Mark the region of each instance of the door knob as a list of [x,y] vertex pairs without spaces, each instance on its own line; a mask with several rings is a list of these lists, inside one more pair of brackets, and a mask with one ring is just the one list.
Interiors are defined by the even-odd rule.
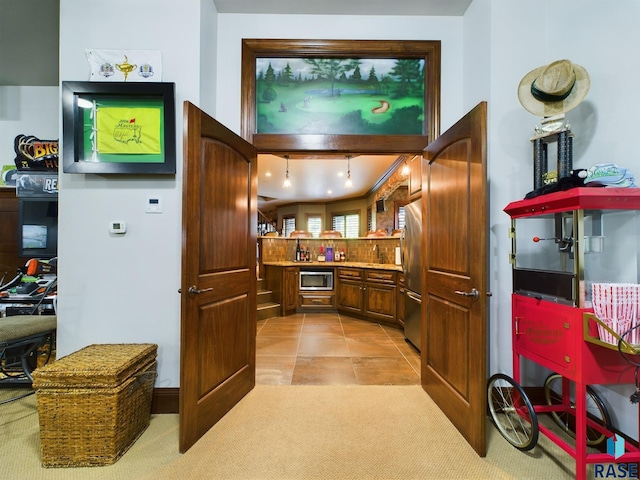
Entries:
[[188,292],[191,295],[196,295],[201,294],[205,292],[212,291],[213,289],[214,288],[199,289],[194,285],[193,285],[189,287]]
[[470,292],[465,292],[457,290],[453,292],[455,293],[455,294],[467,297],[471,297],[475,300],[479,298],[479,292],[477,289],[473,288]]

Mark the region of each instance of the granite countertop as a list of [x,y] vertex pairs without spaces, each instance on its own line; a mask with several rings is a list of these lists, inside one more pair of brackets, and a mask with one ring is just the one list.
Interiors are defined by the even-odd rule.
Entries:
[[309,262],[281,261],[275,261],[273,262],[263,262],[264,265],[271,266],[276,266],[287,267],[291,266],[302,267],[328,267],[333,268],[340,267],[361,268],[396,271],[402,272],[402,265],[358,262],[351,262],[347,261],[343,262],[319,262],[315,261]]

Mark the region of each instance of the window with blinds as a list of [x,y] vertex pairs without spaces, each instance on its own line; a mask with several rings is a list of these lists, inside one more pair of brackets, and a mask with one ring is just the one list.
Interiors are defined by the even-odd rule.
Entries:
[[342,233],[343,237],[348,238],[355,238],[359,236],[359,213],[353,213],[349,214],[332,215],[332,229],[338,231]]
[[311,216],[311,215],[307,217],[307,229],[315,238],[319,237],[322,230],[322,216]]
[[283,217],[283,236],[285,237],[289,237],[291,232],[293,232],[296,228],[296,221],[295,216],[291,216],[293,217]]
[[397,224],[396,228],[399,229],[403,229],[405,225],[405,209],[404,205],[402,205],[398,207],[397,216]]

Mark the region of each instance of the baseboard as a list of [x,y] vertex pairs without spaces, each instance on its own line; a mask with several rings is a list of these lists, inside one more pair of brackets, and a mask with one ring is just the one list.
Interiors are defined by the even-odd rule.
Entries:
[[151,410],[151,414],[175,414],[179,413],[179,388],[175,387],[176,388],[154,388]]

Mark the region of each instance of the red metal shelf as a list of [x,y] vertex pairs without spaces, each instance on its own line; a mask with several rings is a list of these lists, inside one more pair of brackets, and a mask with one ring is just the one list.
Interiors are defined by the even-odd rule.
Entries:
[[580,209],[622,209],[635,210],[640,209],[640,188],[614,188],[592,187],[581,187],[539,196],[534,198],[511,202],[504,208],[505,212],[514,218],[551,213],[563,212]]

